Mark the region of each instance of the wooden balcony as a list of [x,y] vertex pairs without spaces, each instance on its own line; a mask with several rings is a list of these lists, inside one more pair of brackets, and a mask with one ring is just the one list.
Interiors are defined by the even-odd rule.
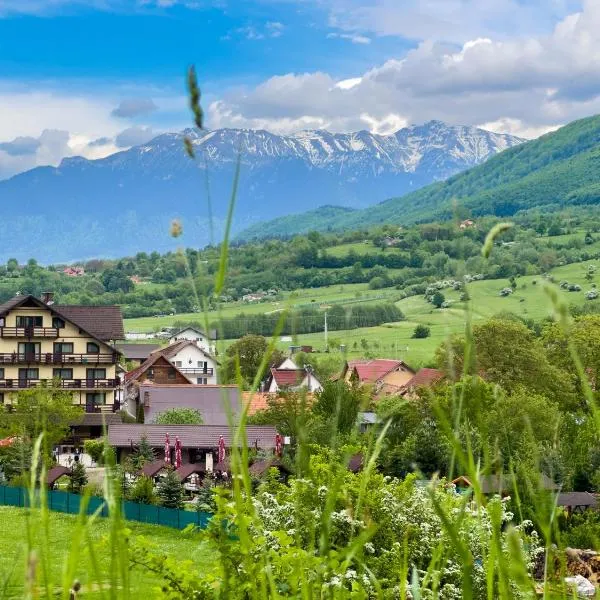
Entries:
[[53,353],[14,353],[0,353],[0,365],[5,364],[50,364],[54,365],[73,364],[116,364],[119,356],[115,353],[95,354]]
[[0,327],[0,336],[4,338],[59,338],[59,328],[36,327]]
[[85,390],[112,389],[119,387],[120,383],[118,379],[18,379],[0,379],[0,390],[13,390],[28,389],[38,387],[44,387],[58,389]]

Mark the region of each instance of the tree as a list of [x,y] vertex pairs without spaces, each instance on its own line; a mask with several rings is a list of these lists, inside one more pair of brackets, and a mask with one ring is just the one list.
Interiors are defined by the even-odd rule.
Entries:
[[431,301],[433,305],[437,308],[441,308],[445,301],[445,297],[440,291],[436,291],[432,297]]
[[88,477],[84,465],[79,461],[74,463],[70,477],[69,490],[74,493],[80,493],[87,484],[88,482]]
[[100,439],[90,439],[84,441],[84,451],[91,457],[92,461],[96,463],[100,463],[104,454],[105,446],[104,440]]
[[154,422],[156,424],[171,424],[175,425],[179,424],[184,425],[202,425],[204,422],[201,413],[197,410],[189,408],[173,408],[156,415]]
[[19,266],[18,260],[14,258],[10,258],[7,262],[6,266],[7,270],[9,273],[13,273],[17,271]]
[[278,397],[269,396],[267,399],[267,409],[259,411],[248,419],[249,423],[257,425],[273,425],[279,433],[285,436],[290,436],[296,442],[306,435],[307,429],[312,420],[312,415],[310,411],[310,406],[305,392],[281,392]]
[[[236,363],[239,359],[239,365],[242,378],[248,384],[254,381],[258,373],[260,379],[264,373],[259,373],[259,369],[266,354],[268,353],[269,345],[267,341],[264,337],[257,335],[245,335],[230,346],[226,351],[227,358],[224,371],[226,381],[231,382],[236,382]],[[266,362],[267,369],[272,364],[280,363],[283,359],[282,355],[277,349],[271,353]]]
[[428,337],[431,335],[431,331],[429,327],[425,325],[421,324],[418,324],[415,328],[413,333],[412,338],[417,339],[423,339]]
[[136,469],[140,469],[146,464],[151,462],[155,460],[155,456],[153,448],[150,445],[148,441],[146,436],[142,436],[140,443],[133,454],[131,460],[132,466]]
[[178,509],[183,507],[184,490],[179,478],[174,469],[169,468],[166,475],[159,484],[157,492],[162,506],[169,508],[174,508]]
[[50,455],[53,446],[65,438],[69,434],[71,426],[79,422],[83,417],[82,408],[74,405],[72,393],[53,388],[35,388],[30,390],[19,392],[16,396],[12,411],[0,413],[0,429],[5,430],[6,434],[13,434],[22,437],[27,440],[35,440],[44,432],[43,446],[45,455]]
[[344,381],[340,380],[334,381],[325,381],[321,391],[316,394],[314,403],[312,407],[312,412],[321,422],[326,427],[328,434],[325,441],[330,441],[333,428],[335,424],[335,432],[345,436],[355,429],[359,411],[365,410],[370,401],[370,394],[367,388],[356,385],[349,385]]

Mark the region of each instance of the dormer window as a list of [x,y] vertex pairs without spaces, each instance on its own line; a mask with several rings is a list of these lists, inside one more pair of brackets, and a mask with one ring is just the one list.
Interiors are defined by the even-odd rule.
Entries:
[[88,342],[87,345],[87,353],[92,354],[99,354],[100,352],[100,348],[98,344],[94,342]]

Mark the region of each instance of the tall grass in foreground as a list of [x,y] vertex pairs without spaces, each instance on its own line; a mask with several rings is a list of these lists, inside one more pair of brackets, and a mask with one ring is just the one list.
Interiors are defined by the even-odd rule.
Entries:
[[[120,511],[120,488],[116,466],[109,463],[103,491],[108,506],[109,534],[101,547],[89,535],[100,515],[86,516],[88,496],[84,498],[61,574],[50,572],[48,557],[55,549],[49,547],[48,514],[45,492],[45,471],[39,459],[42,440],[37,440],[31,472],[27,544],[22,561],[24,598],[61,597],[129,598],[131,594],[130,568],[157,575],[162,581],[157,598],[247,599],[296,598],[306,600],[320,598],[458,599],[569,598],[572,594],[563,586],[564,560],[556,567],[554,544],[560,543],[554,497],[541,489],[539,478],[529,478],[527,491],[534,504],[533,524],[523,523],[524,511],[513,471],[515,523],[501,500],[485,498],[479,476],[495,463],[494,448],[484,448],[483,461],[475,457],[472,438],[461,431],[465,408],[466,386],[454,396],[451,414],[439,409],[437,415],[451,448],[450,475],[465,474],[473,484],[471,492],[459,498],[434,479],[424,488],[417,488],[414,477],[392,482],[378,474],[376,468],[390,422],[384,423],[375,435],[348,440],[338,434],[337,422],[343,409],[339,398],[327,450],[315,451],[301,426],[295,456],[295,478],[288,487],[270,478],[256,492],[250,477],[247,434],[248,404],[230,425],[234,431],[231,454],[232,488],[217,490],[217,512],[207,531],[197,535],[199,540],[208,541],[214,555],[212,566],[199,573],[182,558],[165,555],[148,541],[131,539]],[[238,158],[214,288],[217,298],[226,283],[229,241],[241,165]],[[574,347],[569,347],[599,432],[599,411]],[[202,129],[202,112],[195,74],[191,69],[189,79],[191,106],[196,126]],[[470,309],[466,312],[464,375],[469,375],[474,353]],[[251,387],[256,392],[278,338],[277,327]],[[192,265],[187,268],[198,305],[204,307],[204,321],[208,330],[207,298],[195,284]],[[566,309],[550,287],[548,292],[566,333],[570,327]],[[509,225],[501,224],[493,229],[482,248],[483,257],[489,257],[496,237]],[[351,475],[346,466],[357,449],[363,453],[363,470]],[[75,579],[85,560],[88,578],[80,583]],[[192,141],[186,139],[185,147],[190,157],[196,156]],[[175,238],[181,234],[181,225],[172,229]]]

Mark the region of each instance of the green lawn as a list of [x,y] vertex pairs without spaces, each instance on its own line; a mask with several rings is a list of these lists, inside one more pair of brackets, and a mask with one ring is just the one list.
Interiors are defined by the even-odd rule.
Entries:
[[[0,506],[0,598],[23,598],[22,583],[24,579],[26,539],[26,509]],[[83,586],[82,598],[101,597],[100,593],[86,593],[86,587],[90,580],[92,571],[87,551],[72,548],[73,531],[77,517],[51,511],[49,523],[49,542],[52,578],[56,584],[60,584],[64,562],[70,551],[77,552],[77,576]],[[132,538],[143,536],[154,543],[161,550],[173,556],[179,556],[184,560],[191,560],[200,568],[212,559],[210,550],[192,534],[184,534],[178,530],[129,522],[127,526],[132,534]],[[131,599],[146,599],[156,596],[157,579],[149,574],[134,568],[131,574]],[[97,548],[98,557],[105,576],[109,563],[109,558],[101,544],[102,538],[108,534],[109,521],[100,518],[90,526],[92,539],[100,544]]]

